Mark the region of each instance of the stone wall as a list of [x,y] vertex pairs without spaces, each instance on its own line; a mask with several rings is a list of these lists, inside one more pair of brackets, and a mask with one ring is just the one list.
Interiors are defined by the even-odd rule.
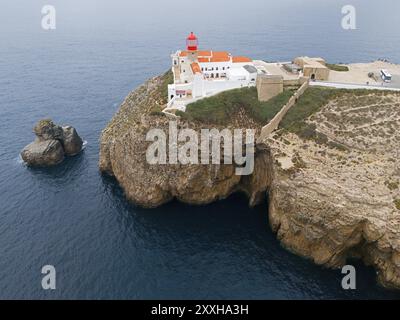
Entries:
[[330,71],[327,67],[319,67],[309,66],[305,66],[303,70],[304,76],[310,77],[311,78],[313,74],[315,80],[324,81],[328,80]]
[[283,77],[278,75],[259,75],[257,78],[257,84],[258,100],[264,102],[269,100],[279,94],[283,92],[284,86],[284,84]]
[[269,123],[262,128],[261,133],[258,139],[258,140],[262,142],[268,138],[270,134],[278,128],[280,123],[288,111],[295,105],[297,101],[306,90],[309,86],[309,81],[305,81],[301,86],[294,94],[289,100],[285,106],[281,109]]

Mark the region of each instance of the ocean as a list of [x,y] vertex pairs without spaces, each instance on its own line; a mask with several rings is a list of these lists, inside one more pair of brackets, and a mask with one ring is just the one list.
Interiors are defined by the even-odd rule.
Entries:
[[[351,0],[357,14],[357,30],[344,30],[341,25],[342,8],[348,1],[284,0],[274,3],[262,0],[249,0],[245,2],[205,0],[193,3],[179,0],[161,1],[86,0],[52,1],[2,0],[0,18],[0,299],[329,299],[399,299],[400,293],[382,289],[376,283],[374,270],[354,260],[357,271],[357,290],[344,291],[341,286],[342,275],[340,270],[328,270],[294,255],[282,248],[269,227],[267,203],[250,210],[245,199],[241,194],[207,206],[193,207],[176,202],[151,210],[141,209],[127,202],[121,189],[114,179],[102,176],[98,171],[99,135],[127,94],[147,79],[166,71],[171,65],[170,53],[185,46],[185,38],[191,30],[198,34],[201,48],[228,51],[256,59],[288,61],[299,55],[322,56],[332,63],[370,61],[381,57],[400,64],[399,0]],[[19,157],[20,150],[34,139],[32,128],[37,120],[49,117],[57,123],[73,125],[87,143],[85,151],[56,167],[43,169],[31,169],[24,166]],[[54,265],[57,272],[57,290],[43,291],[41,268],[45,265]],[[52,4],[56,10],[56,30],[42,30],[42,6]]]

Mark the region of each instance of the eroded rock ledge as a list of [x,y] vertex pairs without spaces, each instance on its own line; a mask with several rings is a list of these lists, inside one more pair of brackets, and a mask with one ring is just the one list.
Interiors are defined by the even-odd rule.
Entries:
[[[99,167],[101,171],[115,177],[129,200],[143,207],[156,207],[175,199],[192,204],[206,204],[227,197],[234,192],[246,192],[251,206],[263,201],[264,195],[269,196],[269,219],[273,229],[284,246],[295,253],[328,267],[339,267],[350,257],[360,257],[365,263],[376,267],[379,282],[386,287],[400,288],[400,209],[398,203],[400,174],[398,147],[399,149],[400,95],[367,93],[352,97],[351,93],[336,98],[307,120],[309,125],[305,130],[314,130],[307,139],[283,130],[255,148],[255,169],[252,176],[235,176],[235,167],[231,165],[148,165],[145,156],[149,143],[144,140],[149,129],[158,128],[168,132],[169,119],[153,110],[166,103],[163,90],[168,75],[151,79],[128,96],[117,113],[101,134]],[[230,128],[254,128],[258,132],[262,127],[240,112],[232,120]],[[197,129],[208,127],[203,124],[178,119],[178,127]]]
[[328,102],[322,109],[307,120],[303,132],[314,131],[313,139],[309,140],[300,139],[298,135],[282,131],[267,141],[275,161],[274,169],[275,175],[269,192],[270,202],[269,214],[271,226],[284,246],[300,255],[312,258],[316,263],[330,267],[338,267],[343,265],[348,257],[359,257],[367,264],[376,267],[379,283],[390,288],[400,288],[400,192],[399,188],[400,176],[399,151],[400,143],[400,95],[396,93],[365,92],[357,95],[348,92]]

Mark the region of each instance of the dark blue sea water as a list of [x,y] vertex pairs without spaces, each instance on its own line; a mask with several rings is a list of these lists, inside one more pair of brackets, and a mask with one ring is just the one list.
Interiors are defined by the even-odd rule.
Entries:
[[[374,270],[357,263],[357,291],[342,291],[340,271],[324,269],[283,250],[268,226],[268,213],[266,205],[250,210],[244,198],[238,195],[206,207],[192,207],[174,202],[156,210],[143,210],[127,203],[121,190],[114,180],[100,175],[97,167],[100,133],[127,94],[146,79],[165,71],[170,65],[169,54],[183,45],[188,31],[197,32],[203,48],[223,49],[265,60],[289,60],[298,55],[322,56],[333,62],[368,61],[384,57],[400,64],[399,1],[351,0],[357,9],[357,30],[346,31],[341,28],[341,8],[347,1],[318,1],[282,0],[273,5],[264,0],[232,1],[198,1],[192,4],[186,1],[155,1],[1,0],[0,16],[0,298],[130,298],[255,298],[312,298],[400,298],[400,294],[379,288],[376,284]],[[22,165],[18,157],[20,150],[33,139],[32,128],[35,122],[42,117],[51,117],[58,123],[74,125],[88,144],[83,153],[54,168],[46,169],[29,169]],[[57,9],[57,28],[54,32],[41,30],[41,7],[52,3]],[[41,290],[41,267],[48,264],[55,265],[57,272],[57,289],[52,291]]]

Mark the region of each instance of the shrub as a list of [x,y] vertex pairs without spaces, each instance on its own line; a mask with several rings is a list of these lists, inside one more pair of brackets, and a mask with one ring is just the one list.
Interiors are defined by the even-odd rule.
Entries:
[[345,72],[349,71],[349,68],[346,66],[345,66],[338,64],[326,64],[326,66],[330,69],[334,71]]
[[231,119],[232,115],[236,113],[240,108],[244,109],[249,116],[262,124],[267,124],[281,109],[288,101],[293,94],[291,90],[285,91],[266,102],[261,102],[258,100],[257,89],[253,87],[251,88],[244,88],[231,90],[223,92],[214,96],[202,99],[190,104],[186,108],[186,112],[178,115],[189,120],[195,120],[207,123],[227,124]]
[[394,191],[392,190],[397,190],[399,188],[399,184],[400,183],[396,182],[385,181],[385,185],[387,186],[389,190]]
[[400,199],[396,199],[395,201],[394,199],[394,203],[397,209],[400,210]]
[[280,123],[280,127],[297,134],[301,131],[308,129],[304,127],[305,122],[304,121],[312,115],[317,112],[332,98],[336,96],[340,92],[338,90],[327,88],[312,87],[307,89],[305,93],[299,98],[295,106],[291,108]]
[[334,141],[329,141],[328,144],[329,147],[334,148],[341,151],[348,151],[348,148],[342,144],[338,143]]
[[293,127],[293,128],[299,137],[300,137],[307,140],[315,139],[315,138],[317,134],[316,130],[316,126],[314,123],[308,124],[309,123],[306,123],[302,124],[297,127]]
[[157,104],[153,105],[150,109],[150,115],[160,115],[164,116],[165,114],[162,112],[163,108],[161,105],[158,105]]

